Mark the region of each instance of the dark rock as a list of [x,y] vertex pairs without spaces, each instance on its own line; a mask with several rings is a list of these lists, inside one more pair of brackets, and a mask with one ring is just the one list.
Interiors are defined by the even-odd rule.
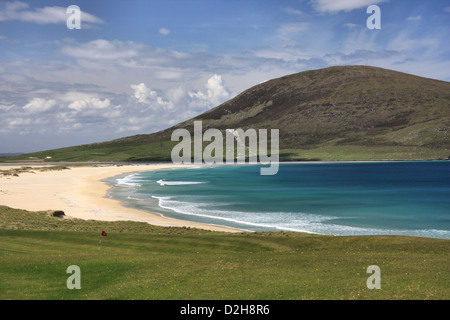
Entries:
[[63,218],[65,215],[64,211],[58,210],[57,211],[53,211],[52,216],[54,217]]

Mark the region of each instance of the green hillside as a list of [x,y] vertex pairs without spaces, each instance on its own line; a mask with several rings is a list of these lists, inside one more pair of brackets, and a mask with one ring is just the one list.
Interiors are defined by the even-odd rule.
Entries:
[[230,100],[194,118],[157,133],[132,136],[106,142],[46,151],[5,159],[46,159],[53,161],[157,161],[170,160],[170,153],[176,142],[170,141],[173,129],[186,128],[192,132],[193,121],[202,120],[204,130],[209,128],[226,129],[280,129],[280,160],[314,159],[319,160],[401,160],[448,159],[450,155],[450,83],[375,67],[361,66],[343,66],[302,72],[271,80],[252,87]]

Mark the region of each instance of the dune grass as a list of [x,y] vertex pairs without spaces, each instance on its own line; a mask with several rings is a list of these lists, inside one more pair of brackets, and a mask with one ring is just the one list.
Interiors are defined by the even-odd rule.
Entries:
[[[151,299],[155,300],[212,299],[256,299],[260,300],[327,299],[450,299],[449,240],[392,236],[367,236],[337,237],[285,232],[242,233],[234,234],[183,228],[157,227],[135,222],[103,222],[55,218],[48,212],[32,212],[0,206],[0,299]],[[78,265],[81,271],[81,289],[68,290],[66,268],[71,265]],[[369,276],[366,272],[369,265],[379,265],[381,272],[381,289],[368,290],[366,283]],[[101,238],[100,231],[105,230],[108,235]]]

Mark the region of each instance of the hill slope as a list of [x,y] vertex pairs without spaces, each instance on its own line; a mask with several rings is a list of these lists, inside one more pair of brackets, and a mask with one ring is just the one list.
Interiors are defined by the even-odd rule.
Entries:
[[227,129],[280,129],[280,159],[363,160],[392,159],[429,159],[448,158],[450,154],[450,83],[375,67],[361,66],[342,66],[302,72],[271,80],[252,87],[230,100],[194,118],[162,131],[153,134],[132,136],[102,143],[60,149],[21,156],[15,159],[26,159],[30,157],[44,158],[51,155],[51,160],[79,161],[92,160],[170,160],[170,151],[176,143],[169,140],[175,128],[186,128],[192,132],[193,121],[202,120],[204,131],[208,128]]

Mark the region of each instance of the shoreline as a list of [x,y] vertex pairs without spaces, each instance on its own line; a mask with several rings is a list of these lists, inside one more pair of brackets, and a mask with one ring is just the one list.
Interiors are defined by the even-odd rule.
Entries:
[[[245,230],[222,226],[181,220],[165,217],[160,214],[126,207],[119,200],[108,198],[107,193],[111,186],[102,180],[123,174],[141,171],[189,167],[191,165],[157,164],[117,164],[101,165],[92,163],[57,171],[29,172],[20,173],[20,176],[0,176],[0,204],[13,208],[32,211],[63,210],[67,218],[76,218],[86,220],[113,221],[130,221],[145,222],[153,225],[171,227],[186,227],[225,232],[245,232]],[[26,165],[34,168],[65,165],[60,163],[35,163]],[[0,170],[5,170],[24,167],[23,163],[0,166]]]
[[[119,163],[103,162],[75,163],[48,162],[44,163],[0,164],[0,204],[13,208],[31,211],[63,210],[67,219],[74,218],[85,220],[108,221],[126,221],[145,222],[152,225],[170,227],[185,227],[224,232],[254,232],[241,227],[234,227],[206,222],[197,222],[166,216],[159,212],[129,207],[119,199],[109,198],[108,193],[112,187],[110,183],[104,180],[138,172],[158,170],[212,166],[211,164],[194,164],[152,163]],[[306,162],[279,162],[280,166],[298,163],[302,164],[351,163],[382,163],[387,161],[316,161]],[[254,165],[249,163],[242,164],[218,164],[215,166],[246,165]],[[14,176],[15,172],[20,176]],[[63,168],[68,166],[69,170]],[[6,170],[10,171],[5,175]],[[39,172],[41,168],[44,172]]]

